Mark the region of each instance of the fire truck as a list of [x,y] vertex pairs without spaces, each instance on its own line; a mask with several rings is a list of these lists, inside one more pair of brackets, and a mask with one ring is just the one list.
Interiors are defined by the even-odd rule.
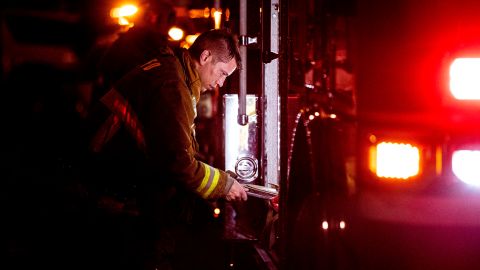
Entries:
[[[226,84],[227,88],[222,98],[222,124],[214,130],[224,129],[223,168],[234,173],[239,181],[249,189],[249,199],[245,204],[225,205],[216,215],[224,218],[225,239],[231,249],[228,267],[238,269],[477,269],[480,265],[480,171],[480,100],[480,2],[473,0],[298,0],[226,1],[177,1],[203,3],[183,15],[218,19],[238,34],[244,67]],[[19,24],[15,19],[18,14],[2,12],[2,77],[30,59],[63,69],[77,63],[82,57],[61,39],[78,32],[65,26],[67,35],[57,31],[48,36],[54,41],[62,41],[61,46],[32,45],[45,31],[32,31],[32,20]],[[53,19],[75,25],[82,18],[67,16],[63,11]],[[33,89],[32,81],[19,77],[18,81]],[[41,14],[50,24],[51,14]],[[216,116],[206,113],[203,117],[210,120]],[[18,35],[26,30],[33,37]]]
[[[241,44],[248,53],[246,71],[240,71],[240,95],[225,96],[225,168],[237,172],[238,178],[251,187],[263,186],[260,207],[256,207],[257,199],[252,198],[244,209],[238,209],[237,217],[259,226],[251,230],[258,259],[266,269],[476,269],[480,264],[477,253],[480,247],[480,191],[479,120],[480,23],[479,19],[480,5],[479,1],[375,0],[329,0],[279,1],[273,0],[256,3],[241,1],[239,11]],[[260,66],[261,72],[248,72],[254,64]],[[251,20],[259,22],[256,29]],[[250,24],[242,26],[242,19]]]

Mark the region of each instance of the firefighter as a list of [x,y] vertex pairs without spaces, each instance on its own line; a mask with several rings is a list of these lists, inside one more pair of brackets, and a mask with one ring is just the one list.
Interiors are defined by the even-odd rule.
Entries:
[[131,185],[136,187],[135,192],[136,204],[140,221],[138,230],[141,234],[140,241],[141,261],[144,265],[144,269],[206,269],[210,267],[202,264],[211,261],[211,254],[205,254],[206,248],[191,249],[197,247],[206,246],[211,239],[205,239],[203,215],[208,215],[208,202],[220,199],[231,201],[245,201],[247,197],[246,190],[233,178],[223,171],[200,161],[196,156],[198,146],[195,140],[195,130],[196,104],[200,97],[201,92],[222,86],[227,77],[233,73],[241,64],[237,42],[233,35],[225,30],[210,30],[200,35],[188,50],[183,49],[175,53],[169,47],[163,47],[160,54],[134,69],[121,79],[105,94],[90,115],[93,130],[90,145],[93,161],[92,180],[104,187],[114,187],[120,185]]

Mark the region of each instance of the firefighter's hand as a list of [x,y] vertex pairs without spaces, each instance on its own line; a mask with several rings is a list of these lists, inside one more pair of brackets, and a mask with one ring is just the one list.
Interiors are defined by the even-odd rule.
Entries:
[[245,201],[247,200],[247,196],[245,188],[235,180],[234,181],[234,182],[226,196],[226,200],[229,201]]

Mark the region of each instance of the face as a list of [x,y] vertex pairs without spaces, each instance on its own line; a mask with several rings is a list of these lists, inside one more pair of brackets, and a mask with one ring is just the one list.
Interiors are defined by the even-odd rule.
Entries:
[[223,84],[228,76],[229,76],[234,72],[237,67],[237,64],[234,57],[229,62],[225,63],[220,61],[213,63],[213,57],[210,51],[206,50],[201,54],[200,61],[198,68],[198,70],[202,84],[202,92],[208,90],[212,90],[218,85],[220,88]]

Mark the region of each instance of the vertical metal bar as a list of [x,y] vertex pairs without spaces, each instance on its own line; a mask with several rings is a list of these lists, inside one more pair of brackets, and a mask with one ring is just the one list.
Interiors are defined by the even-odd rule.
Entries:
[[279,147],[280,126],[279,87],[279,64],[278,59],[270,56],[279,54],[279,15],[280,9],[279,0],[270,0],[270,4],[268,8],[264,8],[264,14],[263,24],[266,20],[270,23],[270,28],[266,29],[266,33],[263,33],[263,39],[269,39],[262,44],[269,46],[263,48],[264,59],[263,70],[263,85],[264,119],[263,123],[264,153],[264,178],[266,184],[271,184],[278,185],[280,164],[279,163],[280,158]]
[[[245,126],[248,122],[248,117],[246,113],[246,106],[247,84],[247,46],[246,42],[240,42],[239,48],[242,61],[242,69],[239,70],[239,99],[238,116],[237,120],[239,125]],[[247,36],[247,0],[240,0],[240,25],[239,34],[241,38],[248,39]]]

